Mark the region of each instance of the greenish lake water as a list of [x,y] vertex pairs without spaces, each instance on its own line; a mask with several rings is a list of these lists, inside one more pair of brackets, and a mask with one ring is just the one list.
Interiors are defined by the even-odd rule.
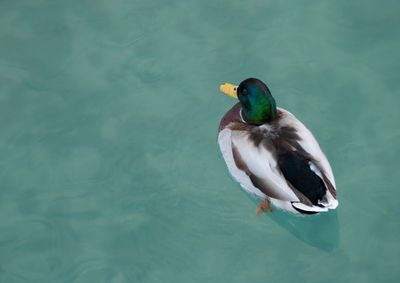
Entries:
[[[0,282],[130,282],[282,282],[400,282],[399,168],[400,140],[400,60],[400,1],[268,1],[260,0],[238,1],[105,1],[22,1],[0,0]],[[300,218],[280,212],[255,217],[256,205],[229,176],[217,144],[217,131],[220,118],[236,102],[218,92],[220,82],[238,83],[249,76],[260,78],[268,84],[278,104],[296,114],[315,134],[333,166],[341,204],[336,212],[308,218]]]

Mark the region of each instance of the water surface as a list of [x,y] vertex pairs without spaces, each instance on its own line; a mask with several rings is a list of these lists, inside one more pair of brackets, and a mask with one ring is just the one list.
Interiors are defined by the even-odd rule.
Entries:
[[[399,53],[400,47],[398,1],[214,1],[52,1],[48,0],[26,1],[1,0],[0,6],[0,282],[22,282],[163,282],[399,282],[400,235],[398,193],[400,183],[398,179],[400,102]],[[219,120],[235,101],[218,93],[218,84],[225,81],[236,83],[252,75],[266,81],[280,106],[292,111],[313,131],[330,160],[336,176],[340,205],[336,212],[309,218],[297,218],[280,212],[260,217],[255,216],[255,204],[229,176],[216,142]]]

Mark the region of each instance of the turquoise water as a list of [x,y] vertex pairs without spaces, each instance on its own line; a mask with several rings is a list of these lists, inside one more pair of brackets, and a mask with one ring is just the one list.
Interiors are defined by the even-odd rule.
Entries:
[[[399,1],[134,1],[17,1],[1,0],[0,9],[0,282],[163,282],[400,282],[400,247],[398,162],[399,158],[400,48]],[[255,204],[229,176],[216,142],[219,119],[235,102],[217,91],[220,82],[238,83],[249,76],[259,77],[268,83],[279,105],[295,113],[317,136],[334,169],[341,203],[336,212],[309,218],[298,218],[279,212],[255,217]]]

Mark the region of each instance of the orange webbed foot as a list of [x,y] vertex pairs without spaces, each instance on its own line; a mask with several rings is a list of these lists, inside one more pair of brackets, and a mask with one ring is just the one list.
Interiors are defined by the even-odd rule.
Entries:
[[259,202],[258,207],[256,209],[256,215],[258,216],[264,213],[270,212],[273,211],[271,207],[269,199],[265,199]]

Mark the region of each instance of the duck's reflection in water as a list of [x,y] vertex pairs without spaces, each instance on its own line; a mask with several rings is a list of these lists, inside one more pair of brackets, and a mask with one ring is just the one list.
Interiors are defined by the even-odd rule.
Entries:
[[309,216],[297,216],[281,211],[276,210],[271,213],[266,214],[267,218],[273,221],[281,227],[288,231],[297,238],[309,245],[316,247],[322,250],[329,251],[335,250],[339,246],[340,238],[339,224],[337,212],[336,210]]

